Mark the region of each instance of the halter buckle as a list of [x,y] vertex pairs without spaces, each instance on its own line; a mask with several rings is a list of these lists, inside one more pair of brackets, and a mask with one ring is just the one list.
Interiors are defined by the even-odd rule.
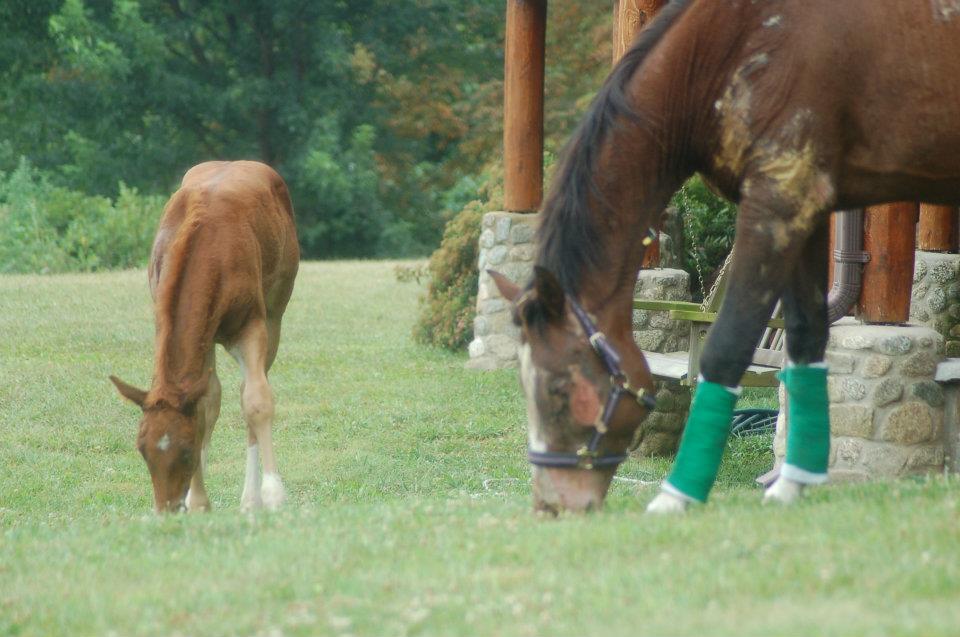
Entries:
[[576,452],[576,455],[578,459],[578,466],[583,469],[590,470],[594,468],[593,462],[598,455],[597,451],[592,451],[585,445],[579,448]]

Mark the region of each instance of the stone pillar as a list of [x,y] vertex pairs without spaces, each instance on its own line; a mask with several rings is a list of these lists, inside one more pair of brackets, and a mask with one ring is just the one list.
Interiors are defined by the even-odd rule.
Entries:
[[[687,416],[691,399],[691,389],[678,381],[666,380],[655,380],[657,391],[657,409],[645,420],[638,433],[636,453],[643,456],[669,456],[676,452]],[[688,322],[671,320],[667,311],[633,310],[633,337],[642,350],[665,353],[688,350],[690,329]],[[635,289],[635,298],[659,300],[690,301],[689,274],[680,269],[666,269],[640,270]]]
[[[866,326],[846,317],[831,327],[827,356],[830,372],[828,380],[831,426],[830,472],[832,479],[864,479],[902,476],[907,474],[942,470],[944,466],[944,391],[934,380],[938,364],[943,360],[944,339],[931,328],[918,326]],[[782,409],[773,446],[777,464],[782,463],[785,452],[785,409]],[[781,391],[781,405],[785,402]]]
[[487,269],[494,269],[521,286],[527,285],[532,276],[535,253],[535,235],[540,216],[527,213],[493,212],[484,215],[479,243],[479,275],[476,316],[474,320],[474,339],[469,346],[469,360],[466,367],[473,369],[490,370],[516,366],[519,341],[519,329],[514,325],[509,302],[501,296],[495,284],[487,273]]
[[957,274],[960,269],[960,255],[934,252],[916,251],[910,312],[911,323],[932,327],[945,339],[945,352],[948,357],[960,357],[960,279]]

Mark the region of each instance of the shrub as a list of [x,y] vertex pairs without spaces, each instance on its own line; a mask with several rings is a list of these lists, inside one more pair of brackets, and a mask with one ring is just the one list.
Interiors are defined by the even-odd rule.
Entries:
[[[464,349],[473,337],[472,325],[475,314],[478,276],[478,245],[483,214],[502,206],[502,175],[497,167],[486,170],[478,190],[479,198],[469,202],[446,225],[440,247],[432,254],[427,269],[429,279],[427,295],[421,299],[420,314],[414,328],[414,337],[419,343],[436,345],[453,350]],[[462,197],[462,188],[458,188],[458,197]]]
[[692,291],[695,298],[702,296],[709,287],[733,245],[736,213],[736,206],[712,193],[700,177],[696,176],[686,182],[673,197],[672,204],[679,210],[683,224],[685,252],[683,259],[683,267],[690,275]]
[[23,160],[10,175],[0,175],[0,225],[4,230],[0,235],[0,273],[49,273],[69,271],[89,271],[142,265],[148,257],[153,235],[164,204],[164,198],[143,196],[120,183],[120,193],[115,202],[103,197],[87,196],[78,192],[52,185],[46,175]]

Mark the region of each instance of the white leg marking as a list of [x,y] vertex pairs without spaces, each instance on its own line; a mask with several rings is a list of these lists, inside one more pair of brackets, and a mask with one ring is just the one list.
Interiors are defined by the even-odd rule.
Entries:
[[262,506],[261,493],[261,486],[259,464],[259,446],[256,444],[248,446],[245,478],[243,492],[241,498],[241,510],[246,511],[254,510]]
[[286,498],[285,490],[281,479],[279,473],[269,473],[265,472],[263,476],[263,481],[261,490],[263,506],[267,509],[273,511],[278,509],[285,502]]
[[805,485],[799,482],[780,476],[765,492],[763,499],[764,504],[770,503],[788,505],[793,503],[800,499],[802,496]]
[[690,504],[687,500],[667,491],[662,491],[647,505],[646,512],[652,514],[684,514]]

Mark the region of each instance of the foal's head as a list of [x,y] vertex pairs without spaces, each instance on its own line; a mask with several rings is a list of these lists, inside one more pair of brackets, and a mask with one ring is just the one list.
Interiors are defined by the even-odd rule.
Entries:
[[147,392],[129,385],[111,375],[111,379],[121,395],[139,406],[143,412],[137,437],[137,448],[145,460],[151,475],[156,512],[176,512],[184,509],[186,496],[190,481],[200,461],[202,433],[197,423],[197,405],[200,398],[206,391],[208,376],[187,386],[172,390],[154,390]]
[[[560,454],[571,460],[587,446],[597,431],[606,402],[614,389],[614,380],[590,342],[558,280],[547,270],[537,267],[531,286],[524,291],[497,273],[490,273],[502,295],[514,305],[514,320],[521,329],[520,376],[527,403],[529,449],[534,453]],[[584,462],[578,466],[566,468],[533,466],[534,509],[554,513],[564,510],[585,511],[600,508],[615,472],[617,462],[608,467]],[[599,455],[609,457],[626,454],[637,428],[647,413],[647,409],[625,393],[614,411],[597,450]],[[630,380],[641,385],[644,391],[652,391],[652,380],[642,363],[642,373],[630,372]],[[639,357],[639,351],[631,339],[629,343],[615,343],[617,351]]]

